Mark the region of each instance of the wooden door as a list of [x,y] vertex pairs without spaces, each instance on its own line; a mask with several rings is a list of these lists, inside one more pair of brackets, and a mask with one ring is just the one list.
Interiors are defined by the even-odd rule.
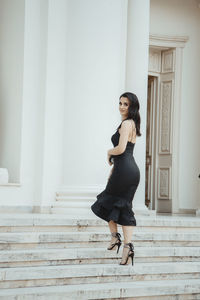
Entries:
[[156,160],[157,166],[157,208],[157,212],[172,212],[172,153],[172,129],[173,131],[172,122],[172,112],[174,97],[174,74],[175,52],[173,49],[162,51],[162,66],[160,76],[159,106],[158,131],[157,156]]

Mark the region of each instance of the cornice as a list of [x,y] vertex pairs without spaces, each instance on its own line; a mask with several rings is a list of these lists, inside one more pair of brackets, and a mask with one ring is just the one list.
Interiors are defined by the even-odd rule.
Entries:
[[189,40],[189,36],[185,36],[171,35],[164,35],[154,34],[150,34],[149,37],[149,44],[150,46],[163,47],[185,47],[186,42]]

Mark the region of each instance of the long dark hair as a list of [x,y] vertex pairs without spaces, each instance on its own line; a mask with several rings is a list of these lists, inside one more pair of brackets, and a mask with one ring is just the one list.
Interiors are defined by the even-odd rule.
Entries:
[[[137,136],[141,136],[140,127],[141,120],[139,111],[140,107],[140,105],[137,97],[134,93],[128,92],[124,92],[119,98],[120,101],[121,97],[125,97],[129,100],[130,104],[128,108],[128,117],[124,120],[122,122],[128,119],[132,119],[135,123],[136,129],[136,134]],[[119,129],[120,128],[122,123],[121,123],[117,129]]]

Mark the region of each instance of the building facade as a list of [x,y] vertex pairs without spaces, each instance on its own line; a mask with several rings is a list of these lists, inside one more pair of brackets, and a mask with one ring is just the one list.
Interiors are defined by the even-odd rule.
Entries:
[[[155,212],[176,214],[189,213],[200,215],[200,158],[200,128],[199,124],[200,102],[200,59],[200,9],[198,0],[106,0],[100,1],[82,0],[0,0],[1,80],[0,96],[1,114],[0,139],[0,167],[9,170],[9,184],[0,184],[0,206],[2,211],[37,212],[54,212],[53,208],[60,207],[56,198],[79,199],[84,206],[89,198],[93,199],[106,185],[110,167],[107,162],[107,150],[112,147],[111,136],[121,121],[118,108],[119,96],[127,90],[137,94],[140,102],[141,128],[142,136],[137,138],[134,155],[141,172],[141,180],[133,202],[133,208],[138,213],[150,214]],[[66,208],[72,204],[66,201]]]

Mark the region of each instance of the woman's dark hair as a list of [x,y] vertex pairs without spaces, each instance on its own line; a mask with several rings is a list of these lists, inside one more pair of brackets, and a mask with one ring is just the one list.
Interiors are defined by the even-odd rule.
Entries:
[[[141,120],[139,111],[140,105],[138,99],[136,95],[130,92],[125,92],[118,98],[121,99],[121,97],[125,97],[129,100],[130,104],[128,108],[128,117],[124,120],[131,119],[135,122],[136,130],[136,134],[137,136],[141,136],[140,128],[140,124]],[[120,128],[122,123],[121,123],[117,129],[119,129]]]

